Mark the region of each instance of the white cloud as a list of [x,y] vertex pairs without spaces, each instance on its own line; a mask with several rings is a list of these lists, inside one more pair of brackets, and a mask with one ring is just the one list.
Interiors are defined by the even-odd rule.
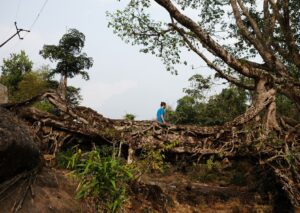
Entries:
[[101,105],[111,98],[115,96],[121,95],[132,89],[137,87],[138,85],[136,81],[128,80],[121,80],[121,81],[110,83],[99,83],[95,81],[90,81],[86,84],[82,85],[82,91],[81,93],[83,97],[82,105],[90,107],[96,109]]

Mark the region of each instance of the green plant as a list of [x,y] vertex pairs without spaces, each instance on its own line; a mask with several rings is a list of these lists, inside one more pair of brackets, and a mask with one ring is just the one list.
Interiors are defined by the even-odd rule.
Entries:
[[213,160],[214,159],[210,158],[206,161],[206,163],[208,170],[212,170],[213,166]]
[[121,161],[110,156],[102,156],[99,150],[95,150],[83,153],[80,149],[76,147],[74,153],[70,156],[65,156],[65,159],[67,159],[67,164],[65,164],[67,168],[71,169],[73,174],[79,179],[79,183],[77,191],[76,198],[79,199],[90,197],[94,197],[98,199],[100,203],[104,204],[105,209],[111,212],[117,212],[121,206],[124,202],[126,197],[126,189],[127,183],[131,180],[133,176],[131,170],[127,167],[121,163]]
[[127,120],[131,121],[135,120],[135,117],[137,117],[133,114],[127,113],[124,115],[124,119]]
[[219,161],[214,160],[214,158],[212,155],[206,162],[206,163],[208,170],[212,170],[213,169],[217,170],[221,168],[221,165]]
[[165,155],[164,153],[173,148],[179,144],[179,141],[172,141],[169,143],[163,144],[162,146],[156,149],[155,149],[152,147],[147,147],[142,155],[143,160],[142,161],[142,165],[139,165],[144,169],[142,170],[148,172],[149,170],[152,171],[156,171],[163,172],[165,167],[164,158],[165,160]]
[[46,112],[55,113],[56,108],[47,100],[43,100],[38,102],[37,102],[33,104],[33,106],[42,111]]
[[[71,149],[65,150],[67,151],[57,153],[56,158],[58,167],[61,168],[68,168],[70,165],[69,164],[72,158],[74,158],[75,154],[74,150],[75,150],[77,146],[76,146]],[[75,164],[75,161],[74,162]]]
[[191,165],[187,166],[185,165],[184,164],[186,173],[189,178],[194,181],[199,181],[205,183],[224,183],[229,181],[228,179],[228,175],[225,174],[221,164],[219,158],[216,159],[216,156],[210,156],[210,157],[200,162],[195,162]]
[[[147,168],[146,171],[158,171],[163,172],[164,161],[164,155],[161,151],[160,149],[154,150],[156,149],[149,149],[143,154],[142,167],[143,168]],[[145,166],[147,167],[144,167]]]

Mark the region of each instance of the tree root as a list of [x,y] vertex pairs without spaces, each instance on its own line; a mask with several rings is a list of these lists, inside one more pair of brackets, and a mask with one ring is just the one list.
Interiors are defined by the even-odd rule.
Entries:
[[[299,157],[300,149],[300,129],[296,124],[293,128],[283,127],[281,131],[272,132],[268,130],[268,134],[264,133],[266,128],[262,123],[255,121],[255,117],[274,101],[273,97],[266,94],[260,104],[249,108],[244,114],[229,122],[222,126],[206,127],[202,127],[190,125],[172,125],[168,127],[162,127],[151,121],[137,121],[117,120],[107,119],[90,108],[82,107],[70,107],[64,104],[58,95],[52,92],[48,92],[25,102],[14,105],[6,105],[6,107],[16,112],[18,116],[26,120],[33,129],[40,141],[47,144],[51,144],[51,150],[47,150],[54,156],[58,152],[63,145],[79,137],[83,137],[98,144],[104,143],[110,143],[117,146],[121,144],[125,145],[128,149],[133,151],[141,149],[163,149],[168,152],[190,154],[201,157],[208,155],[218,155],[224,157],[230,157],[247,156],[256,159],[258,163],[269,166],[273,171],[293,205],[300,206],[300,155]],[[28,107],[36,101],[47,98],[60,112],[59,116]],[[168,144],[177,144],[167,149]]]
[[[0,184],[0,201],[4,200],[5,199],[9,196],[15,193],[15,202],[12,208],[12,212],[17,212],[21,209],[24,202],[29,192],[30,192],[32,197],[34,197],[34,193],[32,189],[32,185],[34,184],[35,180],[38,171],[38,167],[33,169],[29,171],[26,171],[17,175],[11,179],[4,182]],[[16,194],[16,190],[20,190],[17,192]],[[22,186],[20,187],[17,186]]]

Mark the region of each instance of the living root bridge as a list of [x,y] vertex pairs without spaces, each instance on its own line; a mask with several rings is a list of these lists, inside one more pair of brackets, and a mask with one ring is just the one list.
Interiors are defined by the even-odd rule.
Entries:
[[[129,150],[129,157],[134,154],[135,150],[143,150],[163,148],[172,143],[176,145],[169,148],[167,152],[178,153],[192,154],[199,157],[206,155],[217,155],[225,157],[232,157],[245,156],[256,160],[257,164],[269,169],[275,175],[276,179],[281,185],[292,204],[298,207],[300,206],[300,140],[299,123],[292,126],[287,124],[283,119],[279,119],[282,127],[280,131],[271,131],[267,129],[263,122],[257,122],[259,116],[274,100],[273,96],[265,95],[264,99],[254,106],[249,107],[246,112],[232,121],[225,124],[223,126],[201,127],[193,125],[172,125],[167,128],[162,128],[152,121],[138,121],[116,120],[105,118],[92,109],[84,107],[71,107],[66,105],[59,95],[52,91],[49,91],[24,102],[16,104],[5,104],[6,108],[16,112],[19,117],[24,119],[31,127],[34,131],[37,139],[43,144],[47,144],[48,149],[44,150],[45,154],[54,158],[56,153],[60,150],[62,146],[71,145],[75,145],[84,139],[86,142],[98,144],[109,143],[115,146],[120,146],[125,145]],[[35,102],[43,99],[47,100],[59,110],[58,115],[40,111],[30,106]]]

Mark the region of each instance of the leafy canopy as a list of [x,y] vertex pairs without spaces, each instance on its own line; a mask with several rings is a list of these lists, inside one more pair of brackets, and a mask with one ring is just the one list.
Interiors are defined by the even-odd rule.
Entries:
[[[8,87],[9,99],[10,102],[20,102],[33,97],[47,90],[52,89],[57,89],[59,82],[53,79],[49,66],[43,66],[35,70],[32,69],[33,63],[25,52],[24,50],[19,53],[10,54],[10,58],[3,60],[2,71],[0,78],[0,82]],[[72,86],[67,86],[67,103],[74,106],[79,104],[82,99],[80,93],[80,89]],[[48,109],[53,108],[47,102],[39,103],[35,106],[41,109],[47,108]],[[38,106],[43,105],[43,108]]]
[[47,80],[48,78],[48,73],[43,71],[32,71],[25,74],[24,73],[23,79],[19,82],[18,86],[18,90],[14,93],[14,101],[19,102],[19,101],[23,101],[39,94],[49,89],[49,85]]
[[246,103],[247,97],[246,92],[235,87],[231,87],[223,89],[221,93],[210,97],[207,102],[203,101],[198,102],[195,97],[187,95],[178,100],[177,103],[178,104],[174,112],[171,112],[171,122],[181,124],[197,124],[202,126],[221,125],[233,119],[237,116],[245,112],[247,106]]
[[44,45],[44,46],[40,53],[45,59],[50,59],[50,61],[57,61],[56,68],[51,71],[51,75],[60,74],[65,77],[72,78],[76,75],[81,75],[85,80],[89,80],[89,75],[85,69],[91,68],[93,64],[93,60],[91,57],[87,57],[86,53],[81,53],[85,43],[85,38],[84,34],[80,32],[76,29],[68,29],[68,33],[64,34],[60,40],[58,45]]
[[[169,13],[170,19],[165,19],[156,15],[153,11],[154,6],[159,5],[167,9],[165,5],[171,4],[178,8],[182,14],[186,14],[206,33],[221,44],[225,49],[238,58],[249,58],[260,57],[259,52],[252,43],[245,38],[236,22],[237,19],[232,8],[232,0],[157,0],[153,1],[147,0],[129,0],[127,6],[123,9],[113,12],[106,12],[109,19],[109,25],[117,35],[127,43],[141,46],[141,51],[147,53],[151,53],[161,58],[166,65],[168,70],[175,69],[174,64],[186,62],[180,60],[180,56],[183,46],[191,49],[184,38],[186,36],[194,46],[201,49],[201,45],[214,55],[216,55],[213,49],[208,48],[204,42],[200,41],[192,30],[184,23],[179,22],[174,14]],[[245,0],[238,1],[240,6],[248,10],[249,16],[256,21],[260,30],[264,33],[268,33],[268,30],[273,30],[270,35],[264,35],[264,40],[274,39],[274,46],[280,46],[284,51],[288,51],[288,45],[283,44],[287,39],[285,33],[279,23],[274,24],[274,29],[267,29],[268,26],[277,7],[279,14],[284,13],[283,1],[280,0],[274,5],[270,3],[275,1],[265,1],[265,6],[261,0]],[[300,45],[300,2],[296,0],[289,1],[288,10],[285,15],[289,16],[290,30],[294,36],[296,44]],[[248,17],[241,17],[246,29],[251,33],[255,34]],[[181,28],[181,33],[176,28],[174,25]],[[282,60],[288,61],[288,58],[281,57]],[[182,33],[186,34],[183,37]],[[271,36],[274,38],[267,38]]]
[[23,50],[19,53],[12,53],[8,59],[3,59],[3,65],[1,66],[2,74],[0,79],[1,83],[8,87],[10,96],[12,92],[14,92],[18,87],[18,83],[22,80],[24,75],[32,70],[32,67],[33,63],[29,58],[27,54]]

